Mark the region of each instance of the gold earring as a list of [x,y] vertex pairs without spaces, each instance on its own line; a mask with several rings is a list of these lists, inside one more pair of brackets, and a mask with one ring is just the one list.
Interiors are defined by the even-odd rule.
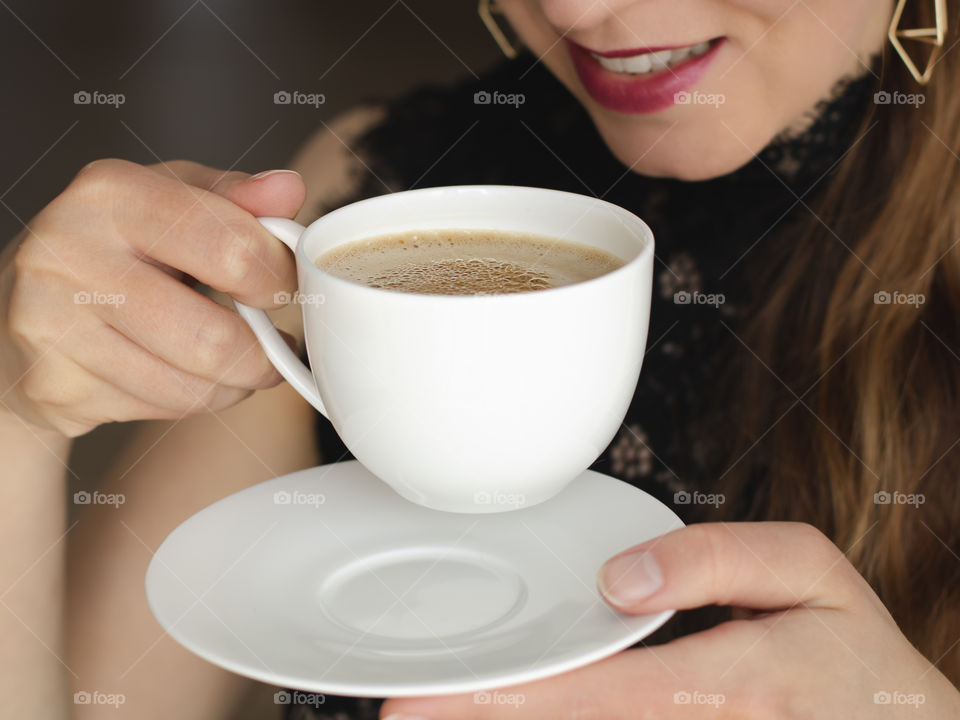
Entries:
[[[944,45],[947,23],[946,0],[933,0],[935,11],[935,27],[904,29],[898,29],[906,4],[908,0],[899,0],[894,13],[888,32],[888,38],[896,51],[916,81],[922,85],[926,85],[931,78],[934,66],[941,54]],[[917,40],[934,46],[924,71],[921,73],[912,59],[900,42],[900,38]]]
[[496,4],[495,0],[479,0],[478,7],[478,14],[489,32],[498,45],[505,56],[509,59],[515,58],[518,54],[518,49],[508,38],[493,15],[497,14],[502,15],[502,11]]

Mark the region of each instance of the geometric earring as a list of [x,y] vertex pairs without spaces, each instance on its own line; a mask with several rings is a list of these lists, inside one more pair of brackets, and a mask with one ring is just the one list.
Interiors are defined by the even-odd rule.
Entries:
[[[898,29],[906,4],[908,0],[899,0],[889,27],[888,38],[903,62],[918,83],[926,85],[931,78],[934,66],[941,55],[945,40],[947,20],[946,0],[934,0],[936,27],[930,28]],[[915,40],[932,45],[933,49],[927,63],[925,70],[921,73],[913,60],[900,42],[900,38]]]
[[518,49],[508,38],[502,29],[493,14],[502,15],[502,12],[493,0],[479,0],[478,7],[478,13],[491,35],[507,58],[512,59],[516,57],[518,53]]

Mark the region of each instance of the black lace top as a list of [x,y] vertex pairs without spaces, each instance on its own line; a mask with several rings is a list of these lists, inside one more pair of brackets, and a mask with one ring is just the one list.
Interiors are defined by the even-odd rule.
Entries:
[[[387,121],[370,131],[355,150],[367,163],[356,199],[416,187],[486,183],[539,186],[598,196],[633,211],[652,227],[656,244],[655,282],[647,351],[636,392],[620,431],[592,468],[636,485],[670,505],[686,521],[694,493],[709,493],[724,442],[723,430],[733,424],[711,405],[713,389],[764,274],[763,248],[788,240],[791,225],[822,184],[818,182],[848,150],[874,87],[871,74],[844,82],[812,112],[813,123],[799,136],[778,138],[749,163],[728,176],[700,182],[647,178],[631,172],[609,152],[584,109],[542,65],[525,53],[479,78],[456,86],[423,88],[390,105]],[[318,708],[290,707],[290,720],[375,720],[380,702],[329,696]],[[318,438],[325,463],[352,458],[326,419],[318,415]],[[524,93],[525,102],[519,106],[474,103],[476,92]],[[712,417],[713,433],[694,431],[694,418]]]

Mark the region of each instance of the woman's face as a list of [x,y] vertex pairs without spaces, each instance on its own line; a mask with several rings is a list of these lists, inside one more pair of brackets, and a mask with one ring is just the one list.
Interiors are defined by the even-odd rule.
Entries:
[[497,0],[505,15],[526,44],[585,106],[611,151],[625,164],[641,174],[694,180],[727,174],[746,163],[784,129],[802,123],[804,117],[843,75],[865,73],[871,55],[881,50],[893,10],[893,0]]

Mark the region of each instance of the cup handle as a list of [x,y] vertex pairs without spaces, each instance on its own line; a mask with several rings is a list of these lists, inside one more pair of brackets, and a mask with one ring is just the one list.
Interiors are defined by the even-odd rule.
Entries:
[[[237,311],[252,329],[268,358],[290,385],[325,417],[329,417],[316,386],[314,378],[310,370],[288,346],[263,310],[250,307],[234,300]],[[258,219],[263,226],[292,250],[295,251],[298,241],[305,228],[291,219],[277,217],[263,217]]]

